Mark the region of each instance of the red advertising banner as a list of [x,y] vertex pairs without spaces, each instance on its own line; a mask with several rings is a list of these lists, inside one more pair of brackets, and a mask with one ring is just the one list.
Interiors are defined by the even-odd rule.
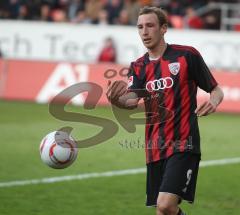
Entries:
[[[105,96],[108,80],[125,79],[129,68],[120,65],[110,64],[83,64],[59,62],[24,61],[16,60],[0,60],[0,98],[11,100],[25,100],[34,101],[40,103],[48,103],[52,98],[63,90],[72,85],[81,82],[92,82],[97,84],[102,87],[103,91],[98,104],[103,105],[107,105],[108,103]],[[218,82],[223,89],[225,95],[223,103],[219,107],[219,111],[230,112],[236,112],[240,113],[240,72],[218,71],[213,71],[213,73]],[[87,95],[86,93],[82,93],[72,98],[72,103],[78,105],[83,105]],[[199,89],[198,98],[199,102],[201,102],[208,98],[209,95]]]

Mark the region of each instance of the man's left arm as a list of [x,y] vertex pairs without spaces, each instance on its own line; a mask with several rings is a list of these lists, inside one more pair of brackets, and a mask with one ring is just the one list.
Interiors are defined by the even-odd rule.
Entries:
[[198,116],[205,116],[214,112],[215,112],[218,106],[222,101],[224,96],[222,89],[218,86],[217,86],[211,91],[210,95],[210,99],[207,101],[206,101],[196,108],[195,112],[197,115]]

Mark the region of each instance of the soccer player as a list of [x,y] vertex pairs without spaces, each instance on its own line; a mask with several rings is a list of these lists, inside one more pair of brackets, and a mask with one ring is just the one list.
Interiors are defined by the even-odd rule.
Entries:
[[[147,53],[143,56],[131,64],[128,76],[128,90],[124,81],[116,81],[109,84],[107,95],[110,102],[116,106],[130,109],[137,107],[140,99],[144,98],[146,116],[145,149],[146,153],[147,173],[147,195],[146,206],[156,206],[156,211],[157,215],[179,215],[184,214],[179,207],[179,205],[183,199],[193,204],[200,158],[200,140],[198,124],[198,116],[204,116],[214,112],[223,99],[223,92],[210,72],[199,52],[191,46],[187,46],[167,44],[164,39],[164,35],[167,31],[167,18],[163,10],[155,7],[145,7],[140,10],[137,25],[139,34],[144,45],[147,49]],[[197,107],[196,95],[198,86],[199,87],[210,94],[210,99],[201,104]]]

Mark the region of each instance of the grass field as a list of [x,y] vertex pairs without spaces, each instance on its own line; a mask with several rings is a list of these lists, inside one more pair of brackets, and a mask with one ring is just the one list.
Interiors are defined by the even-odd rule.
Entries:
[[[124,139],[144,138],[144,129],[142,125],[138,127],[136,134],[130,134],[121,129],[115,137],[102,144],[80,150],[77,161],[69,168],[62,170],[55,170],[48,167],[41,162],[39,155],[39,146],[41,138],[51,131],[58,129],[64,126],[70,126],[74,128],[73,135],[77,138],[91,137],[92,133],[97,133],[98,128],[84,124],[59,121],[51,116],[46,105],[39,105],[27,103],[0,101],[0,132],[1,138],[0,161],[0,182],[34,179],[49,177],[116,170],[145,167],[145,155],[143,149],[122,147],[119,142]],[[127,214],[131,215],[148,214],[155,214],[154,208],[145,208],[145,173],[136,175],[117,176],[106,178],[95,178],[56,183],[8,187],[0,187],[0,215],[90,215]],[[240,215],[240,164],[228,164],[230,165],[206,167],[200,169],[196,202],[193,207],[185,202],[182,206],[188,215]],[[236,157],[240,157],[240,115],[216,114],[199,119],[201,132],[203,160],[209,160]],[[98,108],[90,113],[110,119],[114,118],[109,108]],[[74,111],[85,111],[80,108],[74,107]]]

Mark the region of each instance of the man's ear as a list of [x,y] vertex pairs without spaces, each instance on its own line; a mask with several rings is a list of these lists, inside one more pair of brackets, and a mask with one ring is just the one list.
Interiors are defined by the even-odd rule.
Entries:
[[161,33],[164,35],[167,31],[168,25],[167,24],[163,24],[161,27]]

